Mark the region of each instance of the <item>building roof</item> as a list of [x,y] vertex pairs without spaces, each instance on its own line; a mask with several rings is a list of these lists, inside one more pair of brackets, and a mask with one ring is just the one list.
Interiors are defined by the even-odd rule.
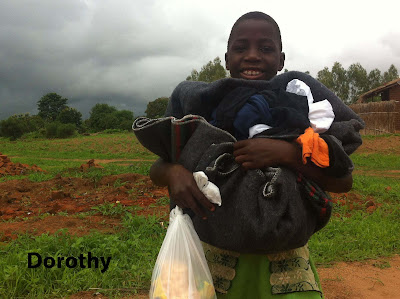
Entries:
[[400,78],[399,78],[392,81],[386,83],[380,86],[365,93],[361,95],[357,101],[357,103],[362,103],[364,100],[365,99],[379,94],[385,90],[397,85],[400,85]]

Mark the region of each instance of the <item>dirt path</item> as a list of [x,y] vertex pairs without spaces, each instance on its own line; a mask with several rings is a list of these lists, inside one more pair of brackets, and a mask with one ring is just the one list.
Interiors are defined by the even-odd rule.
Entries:
[[364,262],[339,263],[330,268],[319,268],[318,270],[326,299],[348,299],[346,298],[379,299],[381,298],[390,299],[400,298],[400,255],[395,257],[378,260],[372,260]]

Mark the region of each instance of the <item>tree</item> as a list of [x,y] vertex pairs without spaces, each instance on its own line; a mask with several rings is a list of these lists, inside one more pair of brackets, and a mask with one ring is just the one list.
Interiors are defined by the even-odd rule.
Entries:
[[146,113],[146,117],[151,118],[158,118],[164,116],[168,103],[169,99],[166,97],[160,97],[155,100],[148,103],[147,106],[145,113]]
[[199,72],[197,70],[193,69],[191,73],[186,79],[186,80],[191,81],[199,81],[198,79],[199,75]]
[[62,98],[61,96],[56,93],[49,93],[45,95],[37,102],[39,112],[38,115],[44,119],[49,121],[53,121],[57,118],[61,111],[65,109],[67,107],[66,104],[68,100],[66,98]]
[[112,122],[112,121],[109,115],[110,115],[118,110],[114,107],[107,104],[99,103],[92,107],[90,114],[89,121],[89,127],[96,132],[108,129]]
[[317,73],[317,79],[327,87],[333,91],[341,100],[348,103],[349,93],[349,85],[347,81],[347,73],[346,71],[339,62],[335,62],[333,66],[331,71],[326,67],[322,70]]
[[349,98],[351,103],[353,103],[357,100],[360,95],[368,91],[369,89],[369,84],[367,72],[361,65],[360,63],[357,63],[350,65],[347,71],[347,76],[348,80],[347,81],[349,85]]
[[113,114],[117,119],[118,120],[116,126],[113,128],[117,129],[126,130],[131,130],[134,119],[134,115],[132,111],[126,110],[120,110],[113,113]]
[[380,70],[375,68],[376,69],[371,70],[368,75],[368,83],[369,85],[368,90],[370,90],[379,87],[381,84],[383,79],[382,78],[381,72]]
[[90,116],[88,122],[89,128],[94,131],[100,131],[108,129],[122,129],[129,130],[133,122],[134,117],[133,112],[127,110],[123,110],[119,111],[114,107],[107,104],[97,104],[91,109]]
[[347,73],[346,71],[339,62],[335,62],[332,68],[332,74],[334,85],[334,90],[339,98],[341,98],[344,102],[348,102],[349,100],[349,86],[347,80]]
[[391,65],[388,70],[389,71],[384,72],[383,77],[383,82],[381,83],[386,83],[394,80],[399,78],[399,76],[398,72],[396,68],[392,63]]
[[58,116],[57,119],[60,123],[67,124],[73,124],[77,127],[80,127],[82,123],[82,116],[81,112],[80,112],[74,108],[67,107],[61,111]]
[[333,77],[328,67],[324,67],[324,69],[318,72],[317,75],[317,80],[321,82],[323,84],[328,88],[333,90],[334,86]]
[[195,81],[212,82],[217,80],[220,79],[228,77],[228,74],[224,67],[221,65],[221,61],[219,57],[216,57],[213,61],[209,61],[206,65],[203,65],[199,73],[195,68],[191,73],[186,79],[186,80]]

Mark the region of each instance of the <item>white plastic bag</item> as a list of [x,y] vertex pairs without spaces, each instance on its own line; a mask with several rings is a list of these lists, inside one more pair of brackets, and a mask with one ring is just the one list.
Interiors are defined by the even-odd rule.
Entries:
[[177,206],[170,212],[170,221],[168,229],[156,261],[152,276],[152,281],[150,291],[150,299],[210,299],[216,297],[211,275],[205,258],[203,249],[199,238],[194,228],[192,221],[188,215],[182,213],[182,209]]

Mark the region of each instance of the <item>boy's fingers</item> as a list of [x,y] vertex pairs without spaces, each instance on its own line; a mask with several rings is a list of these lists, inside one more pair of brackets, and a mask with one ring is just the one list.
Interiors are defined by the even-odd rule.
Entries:
[[191,209],[195,214],[203,219],[205,219],[207,218],[205,213],[203,209],[197,204],[196,200],[192,200],[190,206]]
[[238,141],[233,144],[234,150],[241,148],[247,145],[248,141],[249,140],[242,140]]
[[242,155],[244,155],[246,153],[246,149],[244,148],[241,148],[237,149],[233,151],[233,155],[236,157]]
[[243,155],[239,155],[235,157],[235,161],[239,164],[241,164],[247,161],[247,159],[248,161],[247,156]]
[[214,211],[215,209],[215,207],[207,198],[197,187],[196,189],[198,190],[194,190],[194,196],[201,205],[211,211]]

